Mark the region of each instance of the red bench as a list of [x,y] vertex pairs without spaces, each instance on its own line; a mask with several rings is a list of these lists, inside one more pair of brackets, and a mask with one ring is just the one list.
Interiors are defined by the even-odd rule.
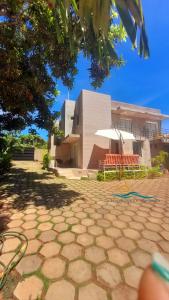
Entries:
[[[105,159],[99,161],[99,168],[103,170],[104,172],[104,181],[105,179],[105,174],[108,172],[120,172],[120,169],[124,167],[125,168],[129,171],[134,172],[135,175],[135,172],[141,171],[139,161],[139,155],[129,155],[111,154],[105,154]],[[114,170],[111,169],[116,169]]]
[[116,168],[122,166],[126,167],[135,166],[139,166],[139,155],[129,155],[111,154],[105,154],[105,159],[99,161],[99,168],[104,169],[116,167]]

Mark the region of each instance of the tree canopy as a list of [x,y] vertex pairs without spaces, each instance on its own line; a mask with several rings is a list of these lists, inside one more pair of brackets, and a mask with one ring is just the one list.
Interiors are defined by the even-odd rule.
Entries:
[[[1,17],[0,28],[0,131],[15,129],[21,129],[28,125],[34,124],[39,127],[51,130],[54,121],[59,114],[57,112],[53,112],[52,107],[58,92],[56,85],[57,79],[61,79],[68,88],[72,88],[75,76],[78,72],[76,62],[80,50],[91,61],[91,65],[89,71],[91,82],[95,88],[101,86],[106,76],[109,75],[111,68],[123,66],[124,62],[122,56],[117,54],[116,47],[118,43],[126,40],[127,34],[130,38],[134,47],[136,46],[137,28],[140,28],[140,55],[147,57],[149,54],[144,22],[140,0],[87,0],[4,0],[0,5],[0,13]],[[119,22],[119,16],[123,22]]]

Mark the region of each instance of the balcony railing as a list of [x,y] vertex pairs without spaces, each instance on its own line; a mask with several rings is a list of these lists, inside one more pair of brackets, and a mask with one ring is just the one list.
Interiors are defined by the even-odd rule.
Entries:
[[120,130],[122,130],[128,132],[133,133],[136,139],[140,139],[145,138],[150,140],[159,139],[168,140],[169,142],[169,129],[163,129],[159,130],[157,129],[153,130],[149,129],[142,127],[144,128],[137,128],[131,127],[133,128],[127,128],[124,126],[117,126],[116,128]]

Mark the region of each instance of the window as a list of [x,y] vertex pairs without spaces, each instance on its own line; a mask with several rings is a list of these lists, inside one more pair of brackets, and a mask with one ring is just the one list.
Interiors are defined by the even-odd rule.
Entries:
[[156,134],[157,136],[158,130],[158,123],[156,122],[146,122],[144,128],[145,133],[145,137],[149,138],[153,138]]
[[130,119],[125,119],[121,118],[118,120],[118,124],[117,128],[121,130],[127,131],[128,132],[132,132],[132,120]]
[[142,142],[140,141],[135,141],[137,142],[133,142],[133,154],[138,154],[136,155],[142,156]]

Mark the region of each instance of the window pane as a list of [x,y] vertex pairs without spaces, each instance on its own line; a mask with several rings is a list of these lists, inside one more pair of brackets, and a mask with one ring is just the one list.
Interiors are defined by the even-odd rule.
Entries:
[[142,156],[142,142],[138,141],[134,142],[133,143],[133,154],[138,154],[136,155]]
[[117,128],[121,130],[128,131],[126,132],[131,132],[132,130],[132,121],[129,119],[122,119],[122,118],[118,120],[118,124]]

